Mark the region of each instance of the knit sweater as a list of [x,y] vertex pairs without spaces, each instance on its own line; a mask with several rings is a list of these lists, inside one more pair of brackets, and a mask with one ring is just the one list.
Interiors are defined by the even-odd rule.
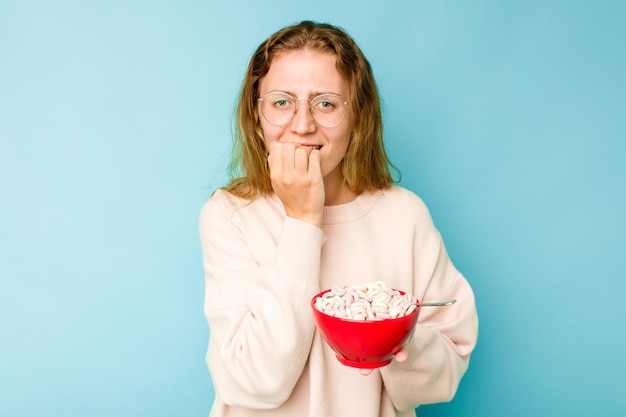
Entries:
[[[449,401],[455,393],[476,342],[478,322],[473,293],[467,281],[453,266],[427,208],[419,197],[403,188],[394,185],[391,189],[360,195],[350,203],[325,207],[321,228],[287,216],[277,195],[248,201],[219,190],[204,204],[200,216],[200,230],[205,276],[205,313],[210,329],[207,362],[215,389],[215,399],[210,417],[282,416],[287,417],[415,417],[415,408],[422,404]],[[408,292],[424,301],[459,299],[456,304],[445,307],[423,307],[408,349],[409,358],[401,363],[394,361],[364,377],[355,369],[341,364],[316,330],[309,301],[322,290],[333,286],[382,281],[388,286]]]

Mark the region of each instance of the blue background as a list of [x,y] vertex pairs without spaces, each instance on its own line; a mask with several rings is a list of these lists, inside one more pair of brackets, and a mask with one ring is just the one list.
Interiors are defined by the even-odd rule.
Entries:
[[209,332],[202,313],[203,279],[197,227],[200,206],[214,188],[222,184],[229,151],[231,111],[247,61],[257,44],[278,28],[305,18],[341,25],[357,39],[373,65],[383,98],[389,152],[403,174],[401,184],[423,196],[456,264],[475,288],[481,321],[479,344],[456,398],[450,403],[421,407],[420,416],[622,416],[626,411],[626,359],[626,317],[622,307],[626,293],[626,198],[626,80],[625,1],[318,1],[314,2],[262,1],[205,2],[201,1],[2,1],[0,8],[0,416],[207,416],[214,392],[203,360]]

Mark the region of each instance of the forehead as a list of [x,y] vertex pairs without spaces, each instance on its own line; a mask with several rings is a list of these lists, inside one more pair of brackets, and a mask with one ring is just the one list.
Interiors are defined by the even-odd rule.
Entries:
[[338,71],[336,65],[336,56],[331,53],[324,53],[308,49],[299,50],[280,53],[273,58],[268,73],[260,81],[260,95],[273,91],[285,91],[302,97],[323,93],[335,93],[343,96],[349,93],[349,83]]

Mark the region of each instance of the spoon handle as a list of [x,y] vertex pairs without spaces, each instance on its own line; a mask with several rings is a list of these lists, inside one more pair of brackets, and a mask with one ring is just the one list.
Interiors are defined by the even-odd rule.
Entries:
[[453,299],[448,301],[434,302],[420,302],[412,304],[420,307],[427,306],[446,306],[454,304],[457,300],[458,299]]

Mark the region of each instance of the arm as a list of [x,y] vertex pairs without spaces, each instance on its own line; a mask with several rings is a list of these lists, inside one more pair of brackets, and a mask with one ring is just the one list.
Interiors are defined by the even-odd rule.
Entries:
[[413,293],[422,300],[431,301],[457,299],[457,303],[450,306],[438,308],[422,308],[414,334],[406,349],[407,359],[401,362],[395,361],[388,366],[380,369],[385,387],[396,408],[401,410],[414,408],[422,404],[449,401],[455,394],[461,379],[468,367],[470,355],[476,343],[477,337],[478,321],[473,292],[467,281],[454,267],[447,254],[441,238],[424,206],[419,228],[415,235],[414,254]]
[[307,360],[314,331],[314,324],[308,311],[310,298],[318,291],[319,259],[323,236],[319,228],[295,219],[285,218],[275,244],[275,257],[265,264],[259,264],[252,255],[247,237],[237,225],[235,210],[225,205],[223,197],[205,204],[200,217],[200,229],[206,280],[205,313],[210,327],[211,339],[207,360],[216,389],[223,402],[231,405],[262,409],[277,407],[287,399],[299,378]]

